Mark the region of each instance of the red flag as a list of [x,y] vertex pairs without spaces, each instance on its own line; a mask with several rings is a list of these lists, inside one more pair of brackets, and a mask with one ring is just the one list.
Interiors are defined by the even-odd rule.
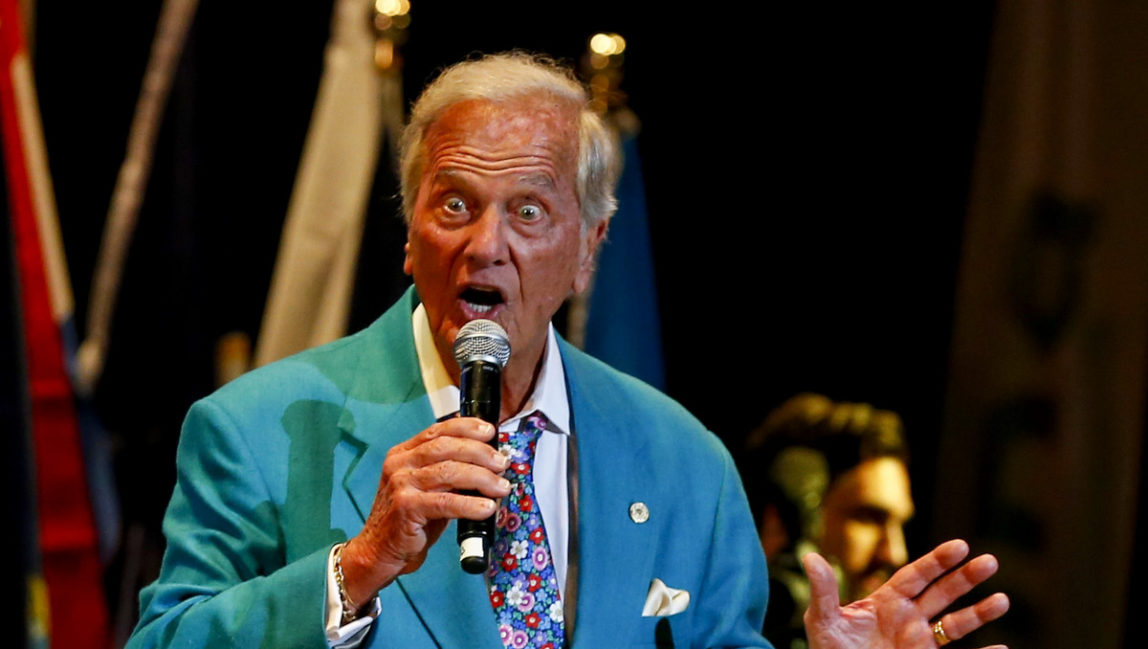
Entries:
[[41,164],[43,145],[31,68],[24,46],[21,18],[15,0],[0,0],[0,117],[22,312],[30,418],[34,451],[40,544],[43,570],[49,593],[52,646],[101,648],[107,645],[107,615],[102,589],[101,567],[97,555],[97,537],[89,499],[72,388],[66,369],[60,332],[54,313],[48,267],[37,211],[45,209],[46,165]]

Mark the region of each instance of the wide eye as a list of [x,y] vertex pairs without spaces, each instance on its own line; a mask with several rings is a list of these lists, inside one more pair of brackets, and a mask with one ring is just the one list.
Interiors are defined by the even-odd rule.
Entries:
[[446,199],[443,204],[444,209],[449,213],[454,214],[462,214],[466,212],[467,208],[466,202],[458,196],[451,196]]
[[535,221],[541,217],[542,212],[539,206],[531,204],[521,205],[517,210],[518,218],[525,222],[531,222]]

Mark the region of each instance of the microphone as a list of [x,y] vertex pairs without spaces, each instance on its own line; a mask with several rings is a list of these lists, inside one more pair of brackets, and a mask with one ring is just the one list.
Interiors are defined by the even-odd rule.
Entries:
[[[460,328],[453,346],[453,352],[460,369],[460,416],[477,417],[498,427],[501,403],[501,371],[509,359],[511,351],[508,336],[501,326],[491,320],[477,319],[467,323]],[[457,539],[460,546],[460,564],[463,570],[472,574],[481,574],[488,569],[495,527],[495,518],[493,515],[484,520],[459,519],[457,523]],[[497,433],[490,443],[497,448]],[[480,495],[475,491],[466,491],[464,495]]]

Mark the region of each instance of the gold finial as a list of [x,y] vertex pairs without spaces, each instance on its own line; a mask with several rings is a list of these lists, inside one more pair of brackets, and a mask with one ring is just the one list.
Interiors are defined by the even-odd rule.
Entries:
[[372,24],[376,33],[376,42],[374,59],[377,67],[383,71],[397,70],[402,63],[397,49],[407,40],[406,30],[411,22],[410,10],[411,5],[409,0],[373,0]]
[[591,107],[599,113],[604,113],[625,105],[625,95],[619,89],[622,76],[622,66],[627,43],[622,36],[616,33],[603,32],[594,34],[589,40],[587,52],[583,60],[583,73],[587,79],[591,93]]

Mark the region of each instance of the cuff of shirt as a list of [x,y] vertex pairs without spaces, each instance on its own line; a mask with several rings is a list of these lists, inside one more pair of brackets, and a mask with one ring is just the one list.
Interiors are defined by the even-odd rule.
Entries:
[[343,617],[343,606],[335,576],[334,555],[335,545],[329,554],[327,576],[325,630],[328,645],[333,649],[353,649],[359,646],[365,637],[371,625],[381,612],[381,603],[377,596],[368,604],[366,614],[346,624],[341,624]]

